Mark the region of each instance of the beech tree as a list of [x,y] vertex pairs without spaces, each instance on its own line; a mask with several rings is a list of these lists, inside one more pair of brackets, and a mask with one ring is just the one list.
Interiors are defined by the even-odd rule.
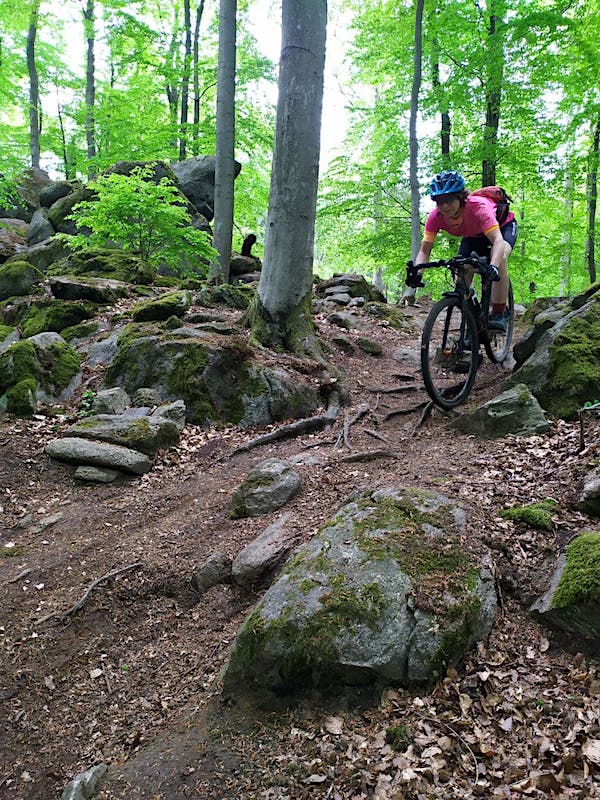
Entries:
[[311,313],[314,238],[320,147],[320,139],[327,19],[327,0],[282,0],[282,35],[276,127],[265,244],[265,257],[257,294],[249,314],[254,337],[263,344],[276,349],[317,354],[318,350]]
[[39,14],[41,0],[34,0],[31,6],[31,10],[26,48],[29,79],[29,128],[31,167],[40,167],[40,119],[39,108],[40,104],[39,93],[39,82],[35,52],[35,47],[37,35]]

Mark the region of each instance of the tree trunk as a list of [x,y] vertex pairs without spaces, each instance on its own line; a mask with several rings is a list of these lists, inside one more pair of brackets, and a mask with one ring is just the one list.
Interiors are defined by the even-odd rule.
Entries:
[[411,258],[415,258],[419,250],[421,238],[420,211],[420,193],[418,173],[418,153],[417,122],[419,107],[419,98],[422,70],[422,27],[424,0],[416,0],[415,8],[413,78],[411,96],[409,131],[409,144],[410,164],[409,168],[411,196]]
[[327,0],[282,0],[282,45],[279,76],[279,92],[266,238],[264,264],[255,301],[249,313],[255,338],[267,346],[292,352],[320,354],[311,314],[313,254],[320,146],[320,140],[327,17]]
[[503,0],[493,0],[490,4],[490,11],[487,42],[486,80],[484,85],[486,107],[483,143],[482,166],[482,186],[496,184],[496,175],[499,127],[504,69],[504,46],[500,30],[503,23]]
[[451,168],[450,155],[451,121],[447,102],[445,99],[443,86],[440,79],[439,50],[439,43],[436,37],[433,43],[435,55],[432,71],[433,71],[432,82],[440,113],[441,121],[440,135],[441,153],[441,163],[445,169]]
[[210,277],[215,283],[227,283],[229,279],[233,224],[235,167],[234,154],[235,126],[235,82],[236,60],[236,24],[237,0],[220,0],[219,25],[219,43],[216,126],[215,195],[214,202],[214,232],[213,245],[219,254],[218,261],[211,264]]
[[186,159],[188,126],[189,90],[192,49],[191,17],[190,0],[184,0],[184,24],[185,46],[183,72],[181,82],[181,106],[180,123],[179,146],[179,160],[182,161]]
[[587,233],[585,251],[586,262],[591,284],[594,283],[597,275],[595,263],[595,232],[597,201],[597,186],[600,139],[600,113],[596,120],[593,132],[592,141],[588,159],[587,192]]
[[26,46],[27,63],[29,78],[29,127],[30,147],[31,167],[40,167],[40,153],[39,84],[35,55],[35,50],[40,4],[42,0],[35,0],[31,13]]
[[95,163],[96,155],[95,130],[95,15],[94,0],[87,0],[86,6],[83,11],[85,36],[87,48],[86,55],[86,118],[85,123],[88,165],[88,178],[93,178],[98,170]]
[[564,223],[562,227],[561,246],[560,272],[559,295],[563,296],[567,296],[569,292],[571,269],[572,234],[573,216],[573,196],[571,174],[571,163],[567,159],[563,187],[563,215]]
[[193,89],[194,93],[193,106],[193,122],[192,145],[192,151],[193,155],[198,155],[199,151],[199,134],[200,112],[199,53],[199,44],[200,26],[204,9],[204,0],[201,0],[196,10],[193,41],[193,54],[192,58],[193,64],[192,68],[193,76]]

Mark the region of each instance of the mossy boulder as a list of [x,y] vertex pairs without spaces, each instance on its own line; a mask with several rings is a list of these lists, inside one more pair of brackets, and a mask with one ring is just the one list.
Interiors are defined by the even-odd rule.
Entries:
[[25,261],[21,261],[17,260],[8,262],[0,266],[0,302],[11,297],[28,295],[35,283],[43,279],[43,275],[31,265]]
[[558,511],[557,502],[550,498],[523,506],[518,506],[501,511],[500,515],[505,519],[521,523],[533,528],[540,530],[551,530],[553,526],[552,516]]
[[568,313],[542,335],[534,352],[504,384],[505,389],[513,387],[520,383],[526,384],[538,400],[542,408],[558,417],[568,420],[575,419],[579,407],[600,397],[600,293],[596,292],[583,306]]
[[104,305],[113,304],[120,298],[127,296],[129,292],[128,285],[122,282],[104,278],[97,278],[86,276],[75,278],[67,276],[58,276],[49,278],[50,289],[54,298],[70,301],[87,301]]
[[98,310],[93,303],[75,302],[67,302],[60,300],[44,298],[31,304],[27,309],[23,309],[23,315],[18,319],[24,338],[33,336],[46,331],[50,331],[59,333],[66,328],[69,328],[93,317]]
[[248,308],[256,290],[252,286],[240,285],[221,284],[214,286],[207,285],[197,294],[196,303],[201,306],[211,308],[220,305],[224,305],[233,308],[244,310]]
[[387,303],[370,301],[365,304],[363,311],[370,316],[398,330],[411,330],[413,327],[413,321],[405,315],[401,307],[392,305]]
[[320,403],[316,390],[309,384],[299,380],[297,375],[281,368],[261,364],[244,338],[235,335],[229,336],[183,328],[170,332],[161,330],[157,325],[133,323],[125,327],[118,339],[118,350],[105,375],[105,386],[121,386],[132,396],[140,387],[154,388],[164,400],[181,400],[185,401],[187,421],[200,425],[227,422],[246,427],[270,424],[281,419],[304,417],[314,412]]
[[488,633],[495,617],[497,603],[491,570],[465,552],[462,541],[466,515],[455,502],[436,493],[413,489],[388,488],[358,492],[286,563],[281,574],[239,630],[224,676],[224,692],[267,691],[283,694],[313,687],[334,691],[339,687],[391,684],[413,687],[432,684],[443,677],[449,664],[455,664],[469,647]]
[[171,447],[179,442],[180,432],[174,421],[157,416],[118,414],[101,414],[88,417],[70,426],[65,435],[112,443],[138,451],[150,456],[154,456],[157,450]]
[[177,291],[175,292],[169,292],[155,299],[153,299],[137,304],[134,308],[132,314],[134,321],[138,322],[157,321],[165,321],[172,317],[181,318],[189,308],[191,304],[191,297],[188,291]]
[[583,637],[586,644],[595,643],[596,647],[600,646],[600,532],[586,532],[577,536],[568,546],[565,554],[560,558],[551,580],[549,590],[533,605],[532,610],[546,623],[574,637]]
[[301,478],[289,462],[273,459],[269,459],[255,466],[233,495],[230,514],[233,519],[258,516],[266,514],[283,506],[299,492],[301,487]]
[[363,298],[365,302],[370,301],[377,303],[387,303],[386,299],[382,292],[369,282],[362,275],[355,273],[336,274],[331,278],[316,284],[314,292],[316,296],[326,296],[338,293],[348,294],[352,298]]
[[91,248],[69,253],[52,264],[47,270],[48,276],[57,276],[70,275],[79,276],[84,275],[115,280],[127,283],[142,284],[151,284],[156,276],[156,269],[138,256],[122,250],[103,248]]
[[16,342],[0,355],[0,409],[5,410],[17,416],[29,416],[36,412],[38,401],[47,404],[64,401],[74,392],[80,382],[80,359],[75,350],[56,333],[44,333]]

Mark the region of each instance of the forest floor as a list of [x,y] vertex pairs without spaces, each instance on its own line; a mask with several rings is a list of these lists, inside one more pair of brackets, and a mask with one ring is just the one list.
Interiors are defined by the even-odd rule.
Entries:
[[[565,643],[535,621],[526,609],[545,586],[558,554],[576,533],[600,527],[576,509],[585,464],[600,453],[600,430],[591,424],[580,452],[578,424],[553,421],[548,435],[487,441],[452,432],[452,415],[437,410],[418,428],[424,394],[414,364],[395,358],[403,347],[414,351],[427,307],[406,308],[407,329],[402,332],[363,316],[363,328],[343,334],[350,340],[366,335],[382,344],[383,355],[345,354],[332,344],[332,359],[345,374],[351,402],[330,431],[277,442],[231,457],[234,448],[261,432],[186,426],[179,446],[159,454],[152,472],[119,485],[87,485],[74,482],[71,469],[48,459],[42,448],[70,422],[67,418],[0,419],[0,799],[53,800],[76,774],[102,762],[112,765],[100,800],[249,799],[411,800],[415,798],[600,798],[600,664],[597,653]],[[297,543],[305,542],[355,489],[369,485],[411,485],[435,489],[461,501],[467,510],[469,541],[488,545],[497,566],[501,608],[490,638],[473,651],[432,691],[408,692],[391,686],[370,707],[308,699],[292,709],[263,710],[222,698],[218,679],[236,632],[263,590],[244,592],[232,585],[218,585],[199,598],[189,582],[196,569],[216,550],[234,556],[280,515],[231,521],[228,511],[232,494],[252,467],[267,458],[287,458],[300,452],[315,457],[297,467],[304,481],[301,493],[287,506]],[[552,530],[539,532],[502,519],[500,510],[548,497],[559,503]],[[501,368],[484,363],[464,412],[497,394],[503,375]],[[320,335],[330,340],[341,332],[318,316]],[[372,410],[351,426],[346,444],[342,425],[367,406]],[[372,460],[348,460],[348,456],[375,450],[389,451]],[[392,392],[384,390],[408,384],[409,374],[420,384],[416,391]],[[413,413],[388,416],[392,411],[411,408]]]

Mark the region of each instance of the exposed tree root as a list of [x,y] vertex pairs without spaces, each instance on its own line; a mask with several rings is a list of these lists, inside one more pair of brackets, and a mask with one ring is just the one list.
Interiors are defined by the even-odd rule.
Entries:
[[378,449],[380,450],[367,451],[363,451],[347,455],[339,459],[342,462],[363,462],[372,461],[381,458],[389,458],[393,459],[398,458],[397,454],[385,449]]
[[93,589],[100,584],[120,574],[143,566],[142,562],[136,562],[126,566],[112,571],[93,581],[86,590],[81,598],[72,606],[64,612],[53,612],[35,621],[37,625],[44,623],[53,618],[65,618],[78,612],[86,602]]

